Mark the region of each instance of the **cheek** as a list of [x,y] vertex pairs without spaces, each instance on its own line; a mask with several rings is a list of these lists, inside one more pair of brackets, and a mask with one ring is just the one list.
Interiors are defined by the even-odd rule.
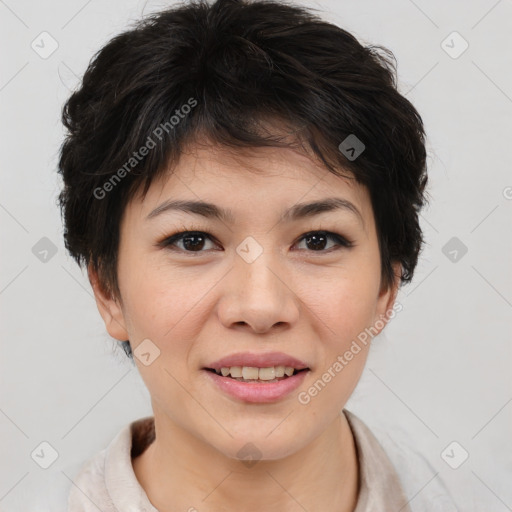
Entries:
[[367,291],[363,290],[347,289],[341,293],[330,298],[328,309],[328,325],[332,325],[332,329],[335,334],[331,337],[341,350],[347,343],[350,344],[351,340],[356,339],[358,335],[371,325],[375,309],[376,303],[375,298]]
[[310,414],[324,414],[328,411],[334,412],[343,407],[355,388],[363,371],[368,355],[371,340],[365,331],[372,323],[375,306],[375,287],[356,279],[337,282],[338,288],[334,292],[332,282],[326,293],[317,296],[315,314],[321,321],[318,337],[321,341],[322,349],[318,351],[321,361],[315,375],[315,379],[299,399],[299,403],[307,405],[306,411]]
[[157,348],[149,348],[159,355],[148,365],[134,357],[140,374],[155,403],[183,403],[183,385],[188,386],[187,382],[190,377],[187,370],[187,361],[193,341],[201,324],[194,320],[199,300],[203,294],[190,286],[190,279],[181,277],[179,273],[166,271],[156,266],[146,264],[144,270],[140,264],[135,272],[125,273],[125,314],[129,320],[127,324],[133,351],[137,355],[137,345],[146,339],[151,340]]
[[199,300],[197,287],[190,286],[194,279],[178,271],[164,268],[146,256],[144,259],[142,256],[131,261],[126,260],[119,265],[120,280],[123,285],[122,293],[125,306],[125,313],[128,317],[127,325],[131,327],[131,333],[137,338],[144,337],[153,338],[157,340],[162,339],[170,330],[174,330],[180,320],[188,314]]
[[317,316],[321,319],[324,330],[322,338],[327,340],[332,349],[341,350],[346,344],[350,345],[352,339],[356,338],[365,328],[370,326],[373,320],[377,303],[379,278],[376,272],[367,266],[361,265],[357,270],[340,273],[338,277],[331,275],[329,279],[308,288],[303,288],[302,292],[304,299]]
[[[190,273],[185,274],[175,270],[171,271],[160,266],[153,266],[146,264],[144,270],[140,264],[135,272],[125,272],[125,286],[124,295],[126,324],[139,372],[154,401],[161,402],[183,403],[184,398],[182,386],[190,387],[189,361],[195,340],[199,338],[204,324],[205,291],[213,287],[216,280],[206,287],[208,279],[191,277]],[[147,366],[136,358],[141,349],[137,350],[138,344],[147,339],[151,340],[157,348],[147,344],[158,356]]]

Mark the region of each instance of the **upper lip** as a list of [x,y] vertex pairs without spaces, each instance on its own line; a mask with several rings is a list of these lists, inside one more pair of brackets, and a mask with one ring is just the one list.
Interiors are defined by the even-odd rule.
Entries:
[[294,368],[298,370],[309,368],[307,364],[300,360],[287,354],[281,352],[253,353],[243,352],[245,353],[237,353],[224,357],[209,364],[206,368],[217,370],[219,370],[224,367],[242,366],[264,368],[279,366],[285,366]]

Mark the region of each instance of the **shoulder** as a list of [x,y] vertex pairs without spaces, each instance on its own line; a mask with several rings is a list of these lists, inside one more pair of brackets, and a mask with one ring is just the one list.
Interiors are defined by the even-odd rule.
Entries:
[[411,512],[399,478],[394,467],[383,448],[363,421],[354,414],[347,410],[343,410],[352,432],[358,459],[359,471],[359,488],[358,499],[355,512],[376,512],[382,510],[400,510],[404,512]]
[[105,448],[88,460],[80,469],[78,475],[74,478],[68,498],[68,512],[97,512],[99,506],[103,512],[110,512],[112,503],[108,503],[109,500],[108,493],[105,483],[105,462],[107,449]]
[[137,481],[133,471],[132,458],[142,452],[152,440],[153,426],[153,417],[149,417],[136,420],[124,426],[106,447],[92,457],[83,465],[74,479],[68,497],[68,512],[117,512],[119,503],[136,502],[142,499],[144,494]]
[[[371,450],[374,455],[371,461],[371,466],[376,466],[374,473],[384,469],[390,465],[393,469],[401,485],[402,490],[411,512],[457,512],[458,510],[453,498],[440,477],[439,472],[435,470],[424,456],[415,448],[414,444],[407,434],[402,429],[395,435],[378,428],[370,429],[361,419],[354,414],[345,410],[348,419],[354,429],[354,433],[359,443],[365,446],[367,450]],[[382,467],[384,458],[387,462]]]

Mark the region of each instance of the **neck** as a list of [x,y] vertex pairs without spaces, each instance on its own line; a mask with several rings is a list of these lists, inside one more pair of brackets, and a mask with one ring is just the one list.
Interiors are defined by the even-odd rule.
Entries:
[[[176,510],[198,510],[205,512],[239,508],[247,512],[265,511],[272,512],[296,512],[306,510],[313,512],[332,510],[343,512],[352,512],[356,505],[359,484],[357,454],[351,429],[344,414],[340,413],[324,432],[311,443],[294,454],[280,460],[259,460],[253,466],[227,457],[180,427],[163,415],[155,415],[155,441],[139,456],[132,461],[135,474],[152,504],[161,512],[170,512]],[[163,422],[156,418],[166,418]]]

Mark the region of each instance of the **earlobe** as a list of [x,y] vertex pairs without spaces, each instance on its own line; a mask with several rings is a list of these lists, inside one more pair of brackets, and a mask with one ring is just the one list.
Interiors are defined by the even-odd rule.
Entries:
[[106,329],[110,336],[120,341],[128,340],[129,338],[125,325],[124,316],[118,301],[105,292],[100,282],[97,272],[92,265],[88,265],[88,276],[93,290],[96,303],[99,312],[105,324]]

